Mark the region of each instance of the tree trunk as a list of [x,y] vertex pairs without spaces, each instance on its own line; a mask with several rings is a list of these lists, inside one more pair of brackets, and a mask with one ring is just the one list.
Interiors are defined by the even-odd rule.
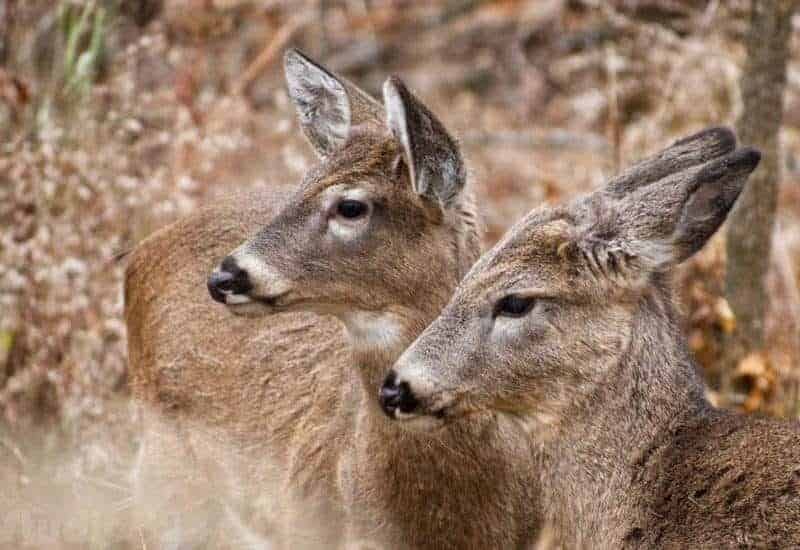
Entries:
[[5,66],[8,62],[10,57],[11,35],[13,24],[13,20],[14,0],[0,0],[0,67]]
[[740,83],[743,102],[743,111],[736,125],[739,139],[742,144],[758,148],[762,154],[761,164],[751,177],[729,218],[727,238],[727,258],[726,289],[727,299],[737,319],[736,329],[729,343],[728,357],[732,366],[745,355],[763,348],[764,326],[764,314],[767,303],[765,277],[769,264],[772,236],[774,227],[780,167],[778,134],[782,119],[792,15],[798,4],[798,0],[751,0],[750,27],[746,37],[747,57]]

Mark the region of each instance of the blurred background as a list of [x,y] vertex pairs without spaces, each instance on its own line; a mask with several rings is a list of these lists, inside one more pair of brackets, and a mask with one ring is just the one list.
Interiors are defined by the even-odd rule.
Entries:
[[287,46],[295,46],[377,95],[386,76],[398,73],[461,141],[480,197],[488,246],[529,209],[594,189],[620,168],[684,135],[710,125],[735,125],[743,142],[761,147],[766,154],[751,193],[724,231],[677,276],[690,345],[707,377],[710,397],[718,405],[786,417],[800,416],[800,133],[800,58],[794,2],[749,0],[98,0],[92,1],[0,0],[0,484],[70,491],[74,483],[115,494],[114,505],[123,510],[129,497],[124,474],[137,444],[135,409],[128,403],[122,288],[125,252],[150,232],[237,188],[296,185],[315,159],[301,135],[285,89],[280,57]]

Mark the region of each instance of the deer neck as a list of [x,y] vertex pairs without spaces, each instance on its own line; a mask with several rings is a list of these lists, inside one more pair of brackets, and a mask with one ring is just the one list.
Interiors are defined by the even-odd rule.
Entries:
[[340,317],[346,329],[351,346],[352,361],[365,396],[376,411],[380,412],[377,402],[378,391],[384,379],[396,360],[424,328],[424,322],[414,322],[415,314],[411,311],[397,306],[379,311],[362,311],[350,312]]
[[414,292],[412,300],[404,305],[391,305],[378,311],[355,311],[342,314],[340,318],[346,328],[351,344],[353,361],[360,383],[362,396],[359,413],[364,421],[358,429],[366,429],[374,434],[391,436],[391,441],[419,441],[426,449],[430,449],[430,434],[417,434],[388,419],[380,408],[377,397],[379,389],[389,371],[403,352],[439,314],[450,298],[457,284],[481,254],[481,232],[477,219],[474,194],[468,188],[463,194],[462,201],[446,214],[448,218],[442,230],[450,236],[451,242],[444,253],[452,255],[451,271],[438,274],[435,285],[426,286],[423,292]]
[[576,400],[575,409],[566,413],[570,419],[542,444],[542,484],[552,520],[570,547],[618,547],[629,533],[636,505],[644,495],[637,492],[637,484],[647,470],[657,467],[655,461],[669,441],[669,433],[709,407],[704,395],[703,384],[688,353],[669,298],[665,292],[662,299],[658,294],[645,297],[631,329],[631,337],[625,354],[587,394]]
[[[377,398],[379,389],[388,373],[403,352],[438,314],[438,308],[429,306],[427,311],[419,305],[413,308],[392,307],[379,313],[356,313],[343,318],[351,344],[352,363],[359,381],[358,431],[384,446],[401,445],[404,454],[417,443],[422,450],[431,449],[431,439],[453,439],[452,433],[458,432],[463,437],[463,426],[451,425],[432,434],[424,431],[418,432],[410,430],[399,422],[389,419],[381,409]],[[463,424],[482,425],[486,424],[473,418]],[[387,448],[385,452],[394,452]],[[432,300],[433,305],[439,302]]]

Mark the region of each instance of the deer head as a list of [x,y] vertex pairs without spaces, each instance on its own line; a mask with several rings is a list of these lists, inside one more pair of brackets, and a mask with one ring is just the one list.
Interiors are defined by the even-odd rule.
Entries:
[[666,277],[673,268],[699,250],[723,222],[760,158],[758,151],[745,148],[734,151],[735,139],[728,129],[711,129],[679,142],[613,180],[606,188],[561,207],[537,209],[529,214],[473,266],[442,313],[404,353],[386,379],[380,397],[385,413],[410,425],[428,428],[444,423],[446,419],[481,411],[499,411],[525,418],[535,430],[567,423],[572,408],[589,399],[610,375],[610,370],[624,360],[633,339],[654,348],[665,344],[664,332],[678,332]]
[[356,339],[379,343],[391,340],[414,324],[415,331],[421,330],[445,304],[457,282],[477,257],[479,240],[474,218],[471,194],[466,189],[466,170],[458,146],[435,116],[395,76],[384,83],[382,105],[344,79],[328,71],[294,49],[285,55],[285,69],[290,96],[296,106],[302,129],[321,160],[274,219],[224,259],[207,281],[212,297],[236,313],[258,315],[287,311],[311,311],[339,316]]

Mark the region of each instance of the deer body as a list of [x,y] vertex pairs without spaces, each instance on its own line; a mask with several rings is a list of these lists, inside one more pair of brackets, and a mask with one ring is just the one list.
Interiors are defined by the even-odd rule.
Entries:
[[[364,391],[351,437],[353,444],[341,458],[339,476],[345,506],[351,513],[353,538],[375,542],[385,548],[520,548],[536,540],[539,521],[537,471],[530,469],[533,448],[517,425],[491,415],[482,415],[467,422],[459,422],[441,434],[410,433],[391,423],[377,406],[375,391]],[[375,371],[385,373],[387,357],[375,365]]]
[[404,353],[386,379],[379,398],[385,411],[403,424],[428,429],[489,410],[521,423],[536,443],[541,487],[541,505],[559,540],[568,548],[677,548],[794,547],[800,545],[800,425],[792,423],[741,416],[713,408],[705,399],[703,383],[687,350],[669,284],[670,268],[695,253],[720,226],[759,159],[757,151],[735,148],[735,137],[725,129],[711,129],[686,139],[633,167],[601,190],[568,205],[531,212],[473,266],[438,319]]
[[678,328],[676,320],[661,318],[659,346],[653,346],[654,318],[643,314],[640,326],[633,325],[632,335],[647,335],[630,344],[630,355],[604,378],[604,389],[588,396],[581,413],[570,420],[570,426],[553,434],[542,450],[542,507],[568,547],[597,548],[669,548],[790,547],[800,542],[800,427],[794,423],[748,417],[713,408],[704,398],[703,383],[683,346],[682,338],[674,338]]
[[[213,304],[203,290],[207,276],[219,258],[272,217],[286,197],[246,193],[204,209],[160,231],[139,244],[129,258],[126,283],[126,313],[132,393],[143,404],[147,430],[136,474],[137,498],[163,525],[154,527],[154,531],[166,531],[175,518],[161,507],[175,508],[169,498],[180,498],[191,487],[181,522],[197,522],[194,527],[184,525],[181,537],[202,544],[214,530],[213,523],[219,520],[221,499],[248,518],[266,494],[280,502],[266,505],[292,514],[287,492],[305,494],[309,501],[325,499],[329,506],[316,515],[303,509],[296,517],[326,524],[322,532],[334,532],[342,511],[337,505],[335,476],[337,449],[344,445],[334,437],[320,438],[320,433],[336,433],[349,420],[344,402],[331,388],[347,388],[350,381],[343,378],[351,366],[350,353],[340,327],[334,320],[309,314],[294,313],[255,320],[233,317]],[[210,498],[206,512],[197,503]],[[254,525],[265,519],[257,515],[250,518]]]
[[[473,201],[457,146],[435,117],[396,79],[386,82],[383,105],[293,50],[286,55],[286,74],[304,131],[322,160],[293,194],[274,207],[252,197],[212,208],[153,236],[133,255],[126,292],[134,393],[189,423],[187,445],[178,433],[173,445],[220,475],[246,515],[261,502],[278,513],[254,515],[249,522],[277,535],[286,547],[321,547],[365,543],[385,548],[520,548],[535,539],[539,524],[536,472],[530,440],[517,425],[488,413],[435,434],[409,433],[386,418],[374,400],[382,379],[399,354],[436,315],[480,251]],[[214,306],[201,289],[208,274],[211,296],[228,307]],[[213,263],[234,251],[212,272]]]

